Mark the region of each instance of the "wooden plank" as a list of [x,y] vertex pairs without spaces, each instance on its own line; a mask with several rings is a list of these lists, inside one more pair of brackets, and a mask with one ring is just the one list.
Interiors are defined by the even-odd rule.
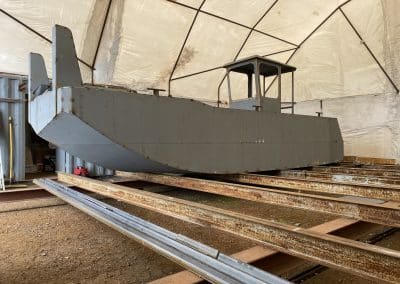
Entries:
[[301,209],[309,210],[317,212],[326,213],[362,220],[374,223],[397,227],[400,227],[400,209],[396,206],[374,204],[364,201],[345,200],[338,198],[313,195],[309,194],[285,191],[275,189],[235,184],[210,180],[190,178],[178,176],[146,173],[131,173],[117,172],[117,174],[126,177],[138,178],[144,181],[188,189],[211,193],[238,198],[269,204]]
[[378,186],[400,186],[400,179],[391,177],[381,177],[362,175],[349,174],[333,173],[328,173],[308,171],[302,170],[284,170],[280,172],[280,176],[287,177],[299,178],[304,180],[325,181],[340,182],[344,182],[350,184],[360,184]]
[[319,193],[325,193],[356,196],[379,199],[388,200],[400,201],[400,186],[377,186],[357,184],[349,184],[341,182],[333,182],[301,179],[253,174],[229,174],[227,175],[216,175],[210,177],[220,180],[266,186],[278,187],[287,189],[298,190],[311,191]]
[[[237,259],[250,264],[263,259],[270,257],[279,253],[278,251],[260,246],[255,246],[250,248],[236,253],[231,255],[233,257]],[[175,283],[186,284],[194,284],[199,283],[203,281],[203,279],[190,272],[186,270],[158,279],[149,283],[150,284],[171,284]],[[358,223],[359,221],[353,219],[343,218],[339,218],[334,220],[315,226],[309,229],[310,230],[316,232],[325,234],[334,232],[336,231],[352,225]]]
[[346,167],[336,166],[334,167],[316,166],[312,168],[312,171],[326,173],[331,173],[352,174],[359,175],[376,176],[388,178],[388,177],[400,179],[400,170],[398,169],[377,169]]
[[350,156],[344,156],[343,161],[346,162],[360,163],[367,164],[371,164],[371,165],[375,164],[390,165],[394,165],[396,164],[396,160],[395,159],[381,158],[366,157]]

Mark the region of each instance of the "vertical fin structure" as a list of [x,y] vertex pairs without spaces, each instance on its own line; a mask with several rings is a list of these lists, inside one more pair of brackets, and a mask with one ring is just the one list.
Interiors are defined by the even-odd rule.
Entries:
[[82,79],[79,66],[72,35],[71,31],[67,28],[59,25],[54,25],[52,37],[53,38],[52,51],[53,56],[52,60],[53,64],[53,89],[56,90],[61,87],[68,86],[77,86],[82,85]]
[[49,78],[47,77],[47,73],[43,57],[39,54],[35,53],[29,53],[29,78],[28,82],[29,94],[29,100],[32,100],[36,96],[41,94],[49,88],[50,84]]

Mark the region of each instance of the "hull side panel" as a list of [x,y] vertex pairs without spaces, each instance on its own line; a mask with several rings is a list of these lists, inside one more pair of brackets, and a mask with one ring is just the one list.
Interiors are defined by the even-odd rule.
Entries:
[[107,168],[124,170],[129,171],[149,171],[172,172],[176,170],[145,158],[141,155],[129,149],[124,148],[115,143],[80,120],[76,116],[62,113],[54,119],[39,133],[41,137],[53,143],[62,149],[85,160]]
[[343,145],[337,120],[332,118],[320,118],[308,116],[229,109],[218,109],[192,100],[124,93],[113,90],[94,90],[90,88],[72,88],[73,113],[86,123],[116,143],[149,159],[176,169],[195,172],[220,173],[281,169],[323,164],[339,161],[343,158]]

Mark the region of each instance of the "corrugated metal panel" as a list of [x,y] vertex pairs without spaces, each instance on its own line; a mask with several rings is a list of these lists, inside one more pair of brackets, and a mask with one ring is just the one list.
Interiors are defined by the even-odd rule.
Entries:
[[12,165],[13,173],[13,179],[16,181],[21,181],[25,179],[25,101],[24,93],[19,91],[19,87],[23,81],[22,79],[18,78],[0,77],[0,145],[2,153],[3,167],[6,178],[9,178],[10,172],[10,137],[9,122],[12,126],[12,149],[13,161]]

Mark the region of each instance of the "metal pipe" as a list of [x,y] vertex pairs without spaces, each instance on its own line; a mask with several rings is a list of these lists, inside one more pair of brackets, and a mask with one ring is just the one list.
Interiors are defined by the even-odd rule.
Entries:
[[291,92],[291,97],[292,109],[291,113],[294,114],[294,103],[295,105],[294,100],[294,72],[291,72],[292,87]]
[[250,72],[248,75],[247,73],[248,81],[248,98],[251,98],[252,96],[252,75]]
[[13,152],[14,154],[13,145],[13,125],[12,123],[13,121],[11,116],[8,117],[9,133],[9,183],[11,183],[13,179],[14,174],[13,167],[14,162],[13,159]]
[[232,103],[232,99],[231,88],[231,84],[230,80],[229,71],[227,73],[227,78],[228,94],[228,99],[229,107]]

